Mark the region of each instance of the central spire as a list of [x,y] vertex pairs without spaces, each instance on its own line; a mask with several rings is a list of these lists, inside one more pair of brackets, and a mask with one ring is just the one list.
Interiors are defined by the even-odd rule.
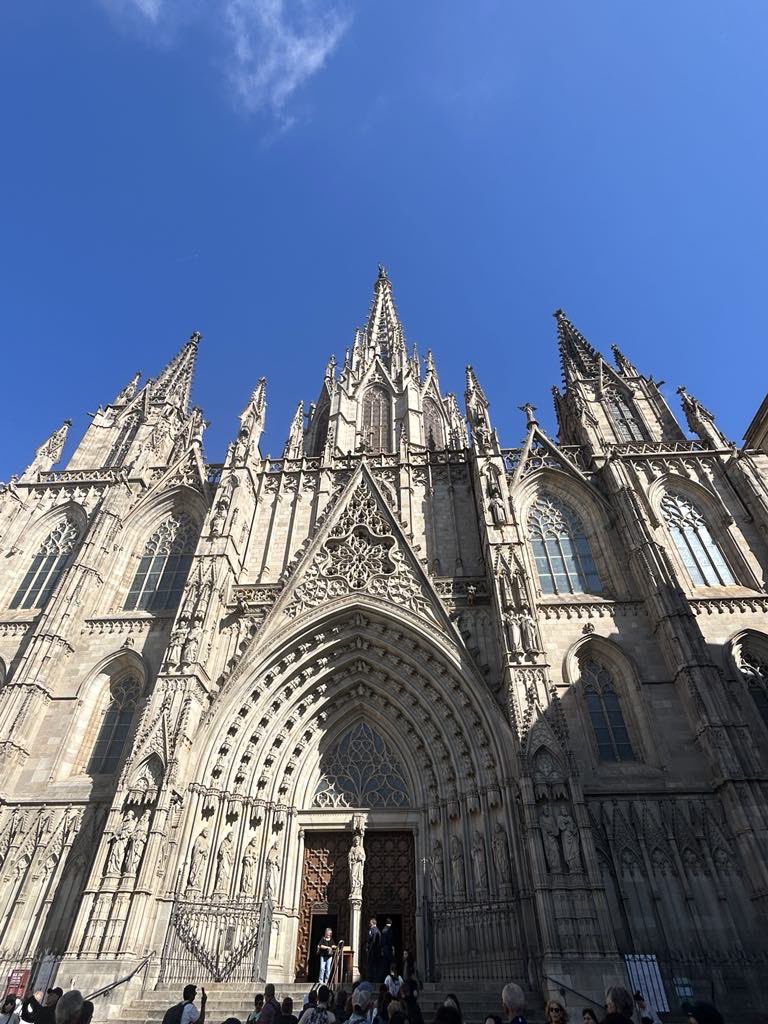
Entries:
[[368,321],[363,333],[364,337],[364,351],[360,352],[358,348],[359,336],[355,343],[356,354],[362,357],[362,365],[367,366],[378,356],[392,374],[403,373],[407,360],[404,332],[398,316],[394,302],[391,282],[383,265],[379,264],[377,278],[374,285],[374,293],[369,312]]

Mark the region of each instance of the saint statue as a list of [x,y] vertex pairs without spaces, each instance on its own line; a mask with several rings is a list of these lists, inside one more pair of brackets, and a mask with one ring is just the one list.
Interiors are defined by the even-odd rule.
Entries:
[[494,830],[492,841],[493,858],[499,881],[503,884],[510,884],[512,880],[512,874],[511,861],[508,841],[506,832],[501,823],[497,821]]
[[107,863],[107,875],[122,875],[126,854],[126,850],[135,820],[133,814],[130,810],[113,836],[110,845],[110,850]]
[[488,888],[488,879],[485,846],[485,841],[479,830],[475,829],[472,836],[471,851],[475,884],[477,889],[485,892]]
[[466,885],[464,863],[464,854],[462,842],[456,835],[452,835],[450,841],[450,851],[454,890],[455,895],[459,897],[464,897],[466,892]]
[[241,891],[244,896],[254,896],[256,885],[256,875],[258,859],[258,841],[254,837],[247,845],[242,858],[242,868]]
[[233,856],[232,832],[228,832],[220,845],[217,856],[216,871],[214,887],[214,893],[220,893],[226,892],[228,885],[230,875]]
[[276,881],[276,877],[279,872],[279,855],[277,842],[275,842],[268,852],[266,861],[265,874],[265,896],[270,897],[274,896]]
[[433,841],[432,848],[432,854],[430,863],[433,894],[436,899],[442,899],[444,896],[444,863],[442,843],[437,838]]
[[580,872],[582,868],[578,828],[573,817],[567,810],[563,809],[559,814],[557,822],[560,833],[565,861],[570,873]]
[[128,841],[126,860],[126,866],[129,874],[136,874],[140,865],[141,859],[148,836],[148,815],[146,814],[139,819],[133,832]]
[[364,868],[366,857],[363,845],[362,835],[358,832],[354,837],[348,856],[350,883],[350,898],[361,898],[363,889]]
[[559,840],[559,829],[550,807],[546,804],[540,813],[539,819],[546,863],[551,872],[562,872],[562,861]]
[[208,829],[204,827],[194,844],[191,855],[191,864],[188,879],[188,887],[191,889],[198,889],[201,887],[202,877],[209,854]]
[[520,616],[520,625],[522,636],[522,642],[524,650],[529,653],[536,653],[540,651],[538,640],[536,625],[529,609],[525,607]]
[[512,653],[520,653],[522,650],[522,636],[519,613],[514,612],[504,613],[503,620],[507,629],[509,646]]

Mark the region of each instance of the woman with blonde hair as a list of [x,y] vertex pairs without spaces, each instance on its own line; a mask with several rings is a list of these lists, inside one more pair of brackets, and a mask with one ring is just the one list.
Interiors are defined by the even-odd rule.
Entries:
[[550,999],[545,1006],[545,1019],[548,1024],[565,1024],[568,1020],[568,1014],[564,1006],[557,1000]]

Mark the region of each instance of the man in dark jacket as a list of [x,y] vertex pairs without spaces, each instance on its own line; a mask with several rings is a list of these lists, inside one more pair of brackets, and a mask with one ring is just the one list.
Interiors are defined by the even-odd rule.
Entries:
[[373,982],[379,982],[379,978],[381,958],[381,933],[377,926],[377,922],[376,918],[370,918],[366,949],[366,958],[367,980]]
[[383,981],[391,964],[395,959],[394,931],[391,918],[387,918],[384,927],[381,931],[381,959],[380,980]]
[[264,1005],[259,1020],[259,1024],[276,1024],[281,1014],[281,1008],[275,997],[275,985],[269,982],[265,987],[264,996]]
[[42,991],[38,991],[34,995],[30,993],[23,999],[21,1015],[23,1020],[32,1024],[55,1024],[55,1006],[64,992],[60,987],[48,988],[44,998]]

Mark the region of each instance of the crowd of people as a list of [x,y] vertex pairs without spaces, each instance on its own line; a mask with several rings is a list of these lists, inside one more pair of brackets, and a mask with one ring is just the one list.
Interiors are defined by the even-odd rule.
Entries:
[[[335,997],[328,985],[322,984],[306,993],[300,1015],[295,1014],[293,1001],[289,996],[278,1002],[274,984],[266,984],[264,993],[255,995],[254,1008],[245,1019],[245,1024],[426,1024],[418,1001],[419,988],[415,978],[402,978],[393,962],[385,981],[376,987],[369,981],[358,982],[349,993],[341,987]],[[615,986],[606,990],[604,1007],[574,1009],[555,999],[548,1000],[543,1010],[546,1024],[664,1024],[658,1013],[639,992],[632,993],[623,987]],[[501,990],[501,1014],[492,1011],[483,1016],[483,1024],[526,1024],[524,992],[516,983],[509,983]],[[183,1001],[168,1009],[162,1024],[205,1024],[207,996],[202,988],[199,1009],[196,1003],[197,987],[189,984],[183,991]],[[681,1009],[689,1024],[724,1024],[724,1018],[712,1003],[698,1002],[683,1005]],[[467,1024],[458,996],[447,994],[433,1015],[432,1024]],[[239,1018],[230,1017],[220,1024],[244,1024]]]
[[41,991],[27,993],[22,997],[10,992],[6,995],[0,1008],[0,1024],[19,1024],[23,1022],[30,1024],[90,1024],[94,1014],[94,1004],[83,997],[82,993],[77,990],[64,991],[59,987],[51,987],[45,992]]

